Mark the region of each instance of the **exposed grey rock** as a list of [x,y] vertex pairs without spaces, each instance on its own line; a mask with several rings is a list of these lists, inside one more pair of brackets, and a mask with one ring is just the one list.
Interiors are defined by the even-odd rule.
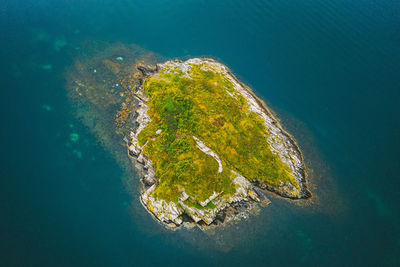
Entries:
[[193,136],[193,138],[196,142],[197,146],[202,152],[211,156],[217,161],[219,166],[218,173],[221,173],[223,170],[222,164],[220,159],[217,154],[208,147],[199,139],[197,137]]
[[178,225],[180,225],[183,221],[179,216],[183,213],[183,209],[175,204],[173,201],[168,203],[164,200],[160,200],[154,197],[152,193],[155,189],[155,185],[153,185],[142,194],[141,198],[142,202],[148,210],[162,222],[166,222],[167,223],[171,221]]
[[208,203],[212,201],[222,193],[224,192],[222,191],[218,193],[216,192],[214,192],[213,195],[212,195],[207,199],[205,201],[201,201],[199,202],[201,206],[205,207]]
[[184,191],[183,190],[182,195],[179,199],[180,201],[184,201],[188,199],[189,197],[189,195]]

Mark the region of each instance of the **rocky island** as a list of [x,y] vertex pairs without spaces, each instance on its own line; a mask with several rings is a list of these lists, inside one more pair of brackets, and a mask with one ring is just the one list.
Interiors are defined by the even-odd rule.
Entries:
[[142,205],[158,220],[169,227],[176,227],[186,224],[196,224],[203,228],[223,221],[238,214],[238,207],[248,207],[260,201],[268,201],[262,191],[267,190],[286,198],[294,199],[307,198],[311,196],[306,186],[307,173],[302,154],[293,137],[284,130],[279,122],[267,107],[249,88],[239,81],[226,66],[212,59],[204,58],[194,58],[186,61],[174,60],[155,65],[138,65],[138,84],[130,89],[132,97],[136,99],[134,111],[128,114],[127,110],[117,118],[129,116],[133,122],[125,135],[129,154],[143,181]]

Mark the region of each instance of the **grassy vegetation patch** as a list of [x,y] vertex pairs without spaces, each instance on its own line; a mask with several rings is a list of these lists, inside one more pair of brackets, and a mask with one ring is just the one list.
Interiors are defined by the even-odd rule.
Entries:
[[[272,153],[267,142],[268,132],[261,118],[256,114],[248,111],[247,101],[239,94],[231,95],[235,91],[231,82],[221,74],[201,69],[200,65],[192,64],[187,78],[179,69],[163,69],[159,74],[147,78],[144,83],[144,91],[149,98],[149,115],[152,120],[150,124],[141,131],[138,137],[141,147],[147,142],[144,151],[153,162],[159,182],[155,190],[155,194],[158,198],[177,202],[183,190],[197,201],[203,201],[216,192],[222,192],[229,195],[235,193],[235,186],[230,177],[232,169],[252,181],[258,181],[267,185],[277,185],[281,182],[287,182],[297,186],[296,182],[290,172],[289,168],[282,162],[278,156]],[[202,152],[197,146],[193,136],[198,138],[218,155],[222,163],[223,171],[218,174],[218,162],[212,157]],[[158,129],[162,130],[160,134],[155,134]],[[195,202],[190,205],[195,206]]]

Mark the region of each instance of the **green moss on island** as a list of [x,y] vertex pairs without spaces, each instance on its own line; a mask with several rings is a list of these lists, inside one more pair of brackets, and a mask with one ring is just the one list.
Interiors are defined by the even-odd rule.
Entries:
[[[224,194],[234,194],[236,185],[232,182],[232,170],[242,175],[252,182],[257,181],[271,187],[287,182],[298,188],[298,184],[291,173],[289,167],[283,163],[279,156],[272,152],[267,139],[269,134],[263,121],[256,113],[248,111],[249,105],[244,97],[236,92],[233,83],[222,74],[205,69],[200,64],[190,64],[190,70],[186,73],[175,67],[162,69],[159,74],[148,77],[144,82],[143,89],[148,98],[148,114],[152,121],[138,134],[139,145],[143,148],[143,152],[151,159],[159,181],[154,192],[156,198],[177,203],[183,191],[199,202],[207,200],[215,191]],[[218,172],[218,162],[211,156],[204,153],[198,148],[194,137],[198,138],[209,148],[217,154],[222,164],[222,172]],[[195,206],[195,202],[191,200],[190,206]]]

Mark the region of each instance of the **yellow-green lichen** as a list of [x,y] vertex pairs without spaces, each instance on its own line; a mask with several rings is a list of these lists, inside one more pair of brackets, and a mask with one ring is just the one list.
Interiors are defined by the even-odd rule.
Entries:
[[[275,186],[285,183],[298,187],[296,180],[292,176],[288,167],[278,156],[271,152],[267,139],[269,135],[263,121],[257,114],[248,111],[248,104],[246,99],[235,91],[232,82],[221,73],[205,70],[199,65],[193,63],[187,74],[176,68],[163,68],[159,74],[150,76],[144,81],[143,89],[148,98],[148,111],[151,121],[138,135],[139,144],[143,147],[144,152],[152,161],[159,181],[154,192],[156,198],[177,202],[183,190],[198,202],[204,201],[215,192],[231,195],[235,192],[235,186],[231,178],[232,170],[238,172],[250,181],[255,181],[268,186]],[[218,174],[218,163],[213,157],[202,152],[197,146],[193,136],[198,138],[218,155],[222,163],[223,171]],[[190,206],[200,206],[191,200]],[[156,134],[157,130],[162,130],[160,134]]]

